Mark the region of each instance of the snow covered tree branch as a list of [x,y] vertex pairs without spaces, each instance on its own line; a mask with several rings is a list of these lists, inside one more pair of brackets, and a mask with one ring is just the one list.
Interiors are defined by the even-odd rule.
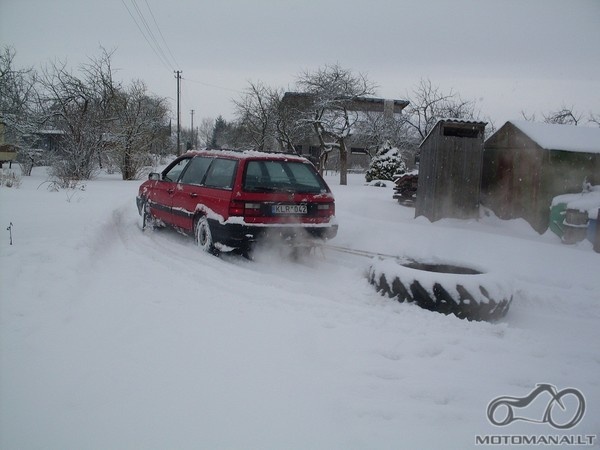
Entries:
[[[340,184],[347,185],[347,169],[348,151],[346,143],[359,119],[360,115],[354,106],[359,98],[374,95],[376,86],[363,74],[355,74],[339,65],[327,65],[313,72],[307,71],[301,74],[297,80],[297,85],[305,96],[307,105],[304,121],[312,126],[320,142],[321,156],[325,159],[334,146],[338,149],[340,158]],[[327,145],[330,140],[334,145]]]
[[406,110],[406,122],[419,139],[423,141],[439,119],[448,118],[471,120],[477,120],[478,114],[473,101],[462,99],[459,94],[451,90],[445,94],[438,86],[434,86],[429,79],[421,79],[419,83],[408,99],[410,103]]

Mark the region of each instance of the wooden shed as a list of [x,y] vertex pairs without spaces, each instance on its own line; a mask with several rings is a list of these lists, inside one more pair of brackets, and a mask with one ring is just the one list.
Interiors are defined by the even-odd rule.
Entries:
[[487,140],[484,145],[481,194],[483,204],[493,210],[497,216],[503,219],[522,218],[528,221],[537,232],[542,233],[548,228],[551,202],[554,197],[561,194],[581,192],[584,181],[594,184],[600,184],[600,128],[548,124],[523,121],[509,121]]
[[445,119],[438,122],[420,145],[420,153],[419,174],[415,216],[423,215],[433,222],[442,218],[459,218],[464,219],[478,217],[479,209],[481,166],[484,138],[485,122],[468,121],[456,119]]

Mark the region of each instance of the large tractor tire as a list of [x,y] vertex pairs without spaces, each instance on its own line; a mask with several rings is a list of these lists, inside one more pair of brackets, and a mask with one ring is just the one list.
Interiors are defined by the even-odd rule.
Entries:
[[425,309],[446,314],[452,314],[462,319],[494,321],[505,316],[512,301],[513,291],[509,283],[502,277],[480,269],[475,269],[454,264],[418,262],[414,261],[400,262],[390,259],[384,260],[380,259],[373,262],[368,273],[368,280],[380,292],[401,301],[413,302]]

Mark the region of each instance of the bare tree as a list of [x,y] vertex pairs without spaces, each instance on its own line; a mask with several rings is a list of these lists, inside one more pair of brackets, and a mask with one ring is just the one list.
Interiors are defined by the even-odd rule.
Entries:
[[100,57],[90,58],[88,63],[80,66],[77,73],[70,72],[65,63],[53,62],[43,70],[40,83],[42,87],[38,100],[43,116],[44,126],[54,128],[62,132],[60,148],[52,157],[52,173],[66,185],[72,180],[89,179],[103,163],[110,162],[120,170],[124,180],[137,179],[141,170],[148,162],[148,155],[152,152],[158,152],[155,146],[167,147],[168,109],[166,100],[150,95],[142,81],[134,81],[127,87],[114,80],[111,59],[112,53],[102,49]]
[[356,134],[360,134],[365,141],[368,153],[372,156],[380,149],[388,144],[400,150],[407,161],[413,158],[419,142],[410,131],[410,127],[407,122],[406,117],[402,114],[395,114],[391,116],[379,113],[365,112],[357,125]]
[[36,154],[29,149],[26,140],[26,136],[31,136],[37,128],[36,120],[37,116],[34,103],[37,74],[32,68],[24,69],[18,69],[14,68],[15,49],[5,46],[0,54],[0,118],[6,126],[4,133],[6,144],[18,150],[17,157],[21,167],[23,175],[30,175],[33,167],[38,159]]
[[[567,107],[564,103],[559,109],[542,114],[544,123],[553,124],[560,124],[578,126],[584,121],[584,115],[576,111],[574,106]],[[600,126],[600,116],[591,112],[587,118],[587,123],[594,124]],[[521,114],[524,119],[528,121],[535,121],[536,117],[535,113],[529,115],[522,111]]]
[[561,108],[556,111],[553,111],[543,115],[545,123],[554,124],[562,124],[573,125],[577,126],[581,121],[583,116],[579,113],[575,112],[573,107],[566,107],[564,104]]
[[521,115],[523,119],[523,120],[533,122],[535,122],[536,118],[536,114],[535,113],[529,114],[524,110],[521,110]]
[[236,110],[238,131],[242,142],[256,149],[266,151],[275,149],[281,151],[292,153],[296,153],[295,144],[307,135],[306,124],[301,121],[303,112],[288,102],[284,101],[284,94],[283,89],[270,87],[260,82],[251,82],[240,100],[234,100]]
[[200,123],[198,127],[197,134],[198,143],[199,147],[205,147],[203,148],[209,147],[213,132],[215,121],[213,118],[203,118]]
[[283,94],[279,89],[272,88],[259,81],[260,82],[250,82],[243,95],[240,99],[234,101],[239,126],[241,130],[243,139],[255,149],[259,151],[263,151],[270,148],[275,138],[275,131],[277,110],[276,106]]
[[336,64],[331,66],[327,65],[313,72],[304,72],[297,78],[297,85],[305,95],[309,106],[303,120],[306,123],[311,125],[319,141],[321,149],[321,170],[324,165],[324,161],[332,150],[337,149],[339,153],[340,169],[340,184],[347,185],[347,168],[348,150],[346,146],[347,139],[351,136],[360,117],[360,112],[353,108],[353,104],[361,97],[373,95],[375,91],[375,85],[363,74],[355,74],[348,70]]
[[469,100],[462,99],[459,94],[451,90],[447,93],[443,92],[439,87],[433,85],[429,79],[421,79],[419,83],[408,98],[410,103],[406,110],[406,122],[419,139],[423,140],[434,126],[439,119],[448,118],[470,120],[477,120],[479,113],[476,111],[474,102]]
[[53,62],[42,71],[41,82],[43,91],[39,96],[39,104],[42,111],[45,125],[54,127],[62,131],[61,151],[54,157],[52,164],[53,174],[63,181],[89,179],[93,175],[97,165],[97,158],[104,150],[107,144],[104,134],[113,119],[111,115],[112,104],[120,87],[114,80],[110,60],[111,54],[104,50],[99,58],[90,58],[89,63],[79,67],[80,76],[70,73],[65,63]]
[[31,101],[35,84],[35,73],[33,69],[14,69],[14,60],[16,53],[14,49],[10,47],[4,47],[0,55],[0,110],[3,120],[8,121],[15,126],[18,126],[24,118],[31,106]]
[[285,94],[273,98],[273,107],[275,111],[274,122],[274,137],[279,146],[280,150],[290,153],[298,153],[295,144],[307,138],[311,133],[310,127],[307,127],[303,119],[305,112],[294,105],[284,100]]
[[152,96],[147,92],[146,84],[138,80],[133,82],[127,89],[117,93],[113,102],[113,120],[110,127],[110,133],[105,134],[105,140],[109,141],[110,148],[109,152],[115,159],[124,180],[131,180],[139,178],[141,171],[151,163],[150,154],[158,147],[165,146],[168,138],[168,108],[166,99]]

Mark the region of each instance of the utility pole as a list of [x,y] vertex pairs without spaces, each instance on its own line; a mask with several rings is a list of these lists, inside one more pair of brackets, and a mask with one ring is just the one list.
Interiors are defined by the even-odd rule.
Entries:
[[175,77],[177,80],[177,147],[176,151],[178,156],[181,154],[180,143],[180,83],[182,71],[177,70],[179,71],[175,71],[176,76]]
[[192,149],[194,149],[196,148],[194,135],[194,120],[193,122],[194,115],[194,111],[192,108],[191,113],[191,143]]

